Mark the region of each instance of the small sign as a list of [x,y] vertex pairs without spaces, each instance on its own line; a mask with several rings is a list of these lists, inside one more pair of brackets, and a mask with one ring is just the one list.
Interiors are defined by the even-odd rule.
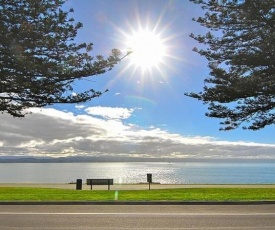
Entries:
[[147,181],[148,183],[152,183],[152,174],[147,174]]
[[147,181],[149,184],[149,191],[150,189],[150,185],[152,182],[152,174],[147,174]]

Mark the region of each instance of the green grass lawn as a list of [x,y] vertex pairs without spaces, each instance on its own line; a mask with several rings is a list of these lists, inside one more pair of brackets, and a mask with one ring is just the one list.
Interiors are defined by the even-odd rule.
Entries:
[[5,187],[0,187],[0,201],[112,201],[116,200],[121,201],[275,201],[275,188],[194,188],[172,189],[148,190],[121,190],[117,191],[111,190],[92,190],[94,191],[86,190],[70,190],[62,189],[40,188]]

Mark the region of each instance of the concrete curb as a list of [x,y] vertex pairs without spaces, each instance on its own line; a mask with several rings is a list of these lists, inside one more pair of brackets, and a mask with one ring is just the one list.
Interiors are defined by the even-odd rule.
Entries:
[[275,204],[275,201],[6,201],[2,201],[1,200],[0,205],[258,205]]

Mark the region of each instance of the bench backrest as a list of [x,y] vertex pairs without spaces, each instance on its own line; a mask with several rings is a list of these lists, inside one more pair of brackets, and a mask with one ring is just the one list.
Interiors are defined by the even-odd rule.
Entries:
[[87,179],[87,185],[113,185],[113,179]]

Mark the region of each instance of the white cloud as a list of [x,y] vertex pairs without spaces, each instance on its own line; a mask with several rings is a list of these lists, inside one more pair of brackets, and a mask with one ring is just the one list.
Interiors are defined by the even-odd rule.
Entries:
[[125,119],[129,118],[134,111],[134,109],[120,108],[104,107],[99,106],[95,107],[90,107],[85,110],[88,114],[93,115],[100,116],[104,118],[111,119]]
[[5,114],[0,115],[0,156],[15,156],[19,155],[30,156],[49,156],[53,157],[78,156],[132,157],[168,158],[184,159],[188,158],[195,159],[275,159],[275,145],[269,144],[238,141],[240,142],[221,141],[209,136],[185,136],[174,133],[152,126],[147,129],[139,127],[133,124],[122,122],[133,114],[135,109],[103,107],[91,107],[86,109],[88,114],[84,115],[76,115],[70,112],[59,111],[51,108],[45,109],[32,109],[31,114],[22,119],[14,118],[9,115]]
[[75,105],[75,108],[80,110],[81,109],[85,108],[85,106],[83,105]]
[[34,148],[45,144],[45,142],[40,140],[29,140],[31,141],[23,142],[17,146],[20,148]]

